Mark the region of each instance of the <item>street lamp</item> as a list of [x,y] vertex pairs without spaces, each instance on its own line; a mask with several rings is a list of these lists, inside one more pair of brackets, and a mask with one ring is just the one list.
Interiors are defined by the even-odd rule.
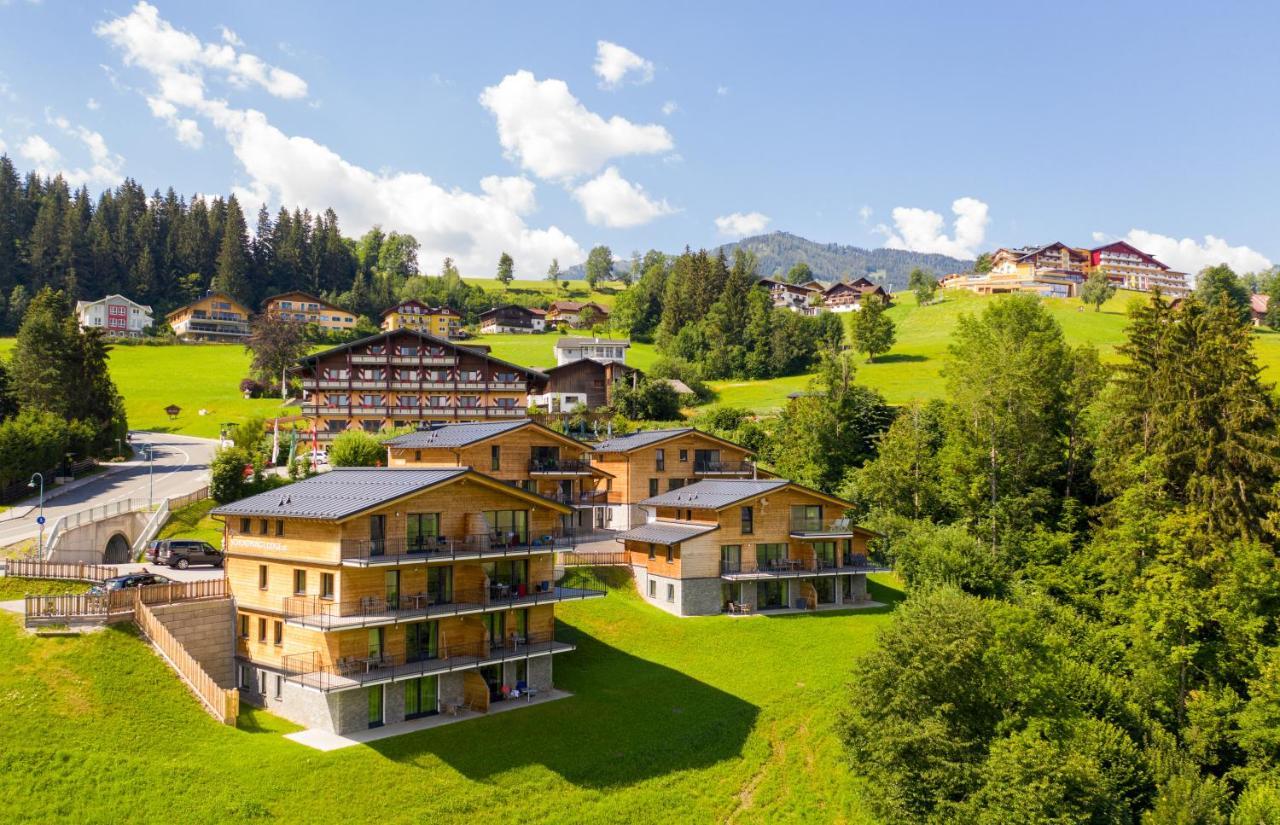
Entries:
[[149,463],[149,483],[148,512],[152,507],[154,484],[154,445],[148,442],[145,446],[146,456]]
[[43,489],[44,481],[42,473],[36,472],[32,476],[28,484],[28,488],[36,488],[38,478],[39,484],[39,511],[37,520],[38,530],[38,556],[43,559],[43,528],[45,521],[43,510]]

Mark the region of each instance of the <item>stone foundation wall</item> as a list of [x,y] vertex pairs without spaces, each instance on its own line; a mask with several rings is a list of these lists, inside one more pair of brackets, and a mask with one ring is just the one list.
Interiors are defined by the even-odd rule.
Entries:
[[235,688],[234,664],[234,612],[230,598],[214,600],[184,602],[168,605],[153,605],[150,609],[154,615],[221,688]]

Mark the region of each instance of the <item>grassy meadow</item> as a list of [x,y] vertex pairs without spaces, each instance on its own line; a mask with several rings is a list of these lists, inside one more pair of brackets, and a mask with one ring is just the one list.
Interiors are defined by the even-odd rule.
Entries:
[[[0,696],[0,821],[103,823],[121,821],[242,822],[247,820],[421,822],[869,822],[860,797],[866,778],[850,771],[834,729],[851,663],[889,619],[890,608],[791,616],[675,618],[642,603],[621,571],[606,571],[608,598],[558,607],[558,636],[579,648],[555,659],[556,685],[575,694],[570,698],[328,753],[315,752],[281,737],[295,727],[262,711],[246,711],[237,729],[213,721],[128,624],[76,638],[41,639],[25,634],[15,616],[0,615]],[[873,597],[890,601],[900,594],[884,585],[873,585]]]

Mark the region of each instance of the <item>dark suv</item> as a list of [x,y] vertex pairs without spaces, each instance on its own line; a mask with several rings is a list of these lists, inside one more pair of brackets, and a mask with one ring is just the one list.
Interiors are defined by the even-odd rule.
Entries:
[[138,587],[170,583],[169,579],[159,574],[151,573],[144,570],[137,573],[127,574],[107,579],[91,588],[89,592],[94,595],[101,595],[110,591]]
[[223,563],[223,554],[219,549],[206,542],[197,540],[167,539],[159,542],[155,552],[157,562],[172,567],[184,569],[193,564],[208,564],[214,567],[221,567]]

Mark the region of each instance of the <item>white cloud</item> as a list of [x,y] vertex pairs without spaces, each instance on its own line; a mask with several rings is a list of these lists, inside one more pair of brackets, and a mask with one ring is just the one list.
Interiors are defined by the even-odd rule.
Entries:
[[869,205],[863,205],[858,211],[859,217],[862,223],[867,223],[874,213],[873,208]]
[[729,86],[723,85],[719,85],[716,89],[716,94],[719,96],[727,96],[730,92]]
[[586,109],[570,92],[565,81],[554,79],[540,81],[526,69],[503,78],[498,85],[484,88],[479,100],[496,118],[499,140],[506,154],[540,178],[567,181],[577,176],[595,173],[612,158],[637,154],[653,154],[673,149],[674,141],[665,128],[657,124],[639,125],[617,116],[606,119]]
[[527,225],[523,217],[535,208],[534,183],[525,177],[484,177],[478,193],[442,186],[423,174],[411,172],[373,172],[348,161],[323,144],[308,137],[285,134],[256,109],[236,109],[225,100],[206,97],[202,71],[209,70],[230,76],[243,70],[241,61],[190,61],[213,47],[161,20],[154,8],[141,2],[129,14],[98,26],[97,33],[122,51],[126,62],[148,71],[157,89],[146,95],[154,115],[172,123],[198,125],[188,114],[201,118],[224,136],[248,181],[234,190],[249,209],[261,202],[321,210],[332,206],[342,218],[344,233],[359,235],[375,224],[413,234],[421,244],[420,257],[427,262],[453,256],[464,272],[487,272],[504,249],[515,257],[518,272],[541,273],[555,257],[565,266],[585,259],[585,253],[574,239],[555,226],[538,230]]
[[886,236],[886,248],[941,254],[963,259],[974,259],[984,240],[986,228],[989,222],[988,205],[974,198],[962,197],[953,202],[951,208],[955,216],[953,237],[947,236],[944,216],[936,212],[919,208],[897,207],[892,210],[894,228],[881,224],[874,230]]
[[763,232],[770,222],[771,218],[757,211],[747,213],[735,213],[715,218],[714,222],[719,233],[728,237],[739,238]]
[[101,108],[101,104],[94,98],[91,97],[87,100],[86,105],[87,108],[92,111],[97,111]]
[[[1195,274],[1205,267],[1225,263],[1239,274],[1264,271],[1272,267],[1272,260],[1247,246],[1230,246],[1224,239],[1211,235],[1206,235],[1201,243],[1192,238],[1179,239],[1139,229],[1132,229],[1122,239],[1133,246],[1155,257],[1175,270]],[[1102,233],[1094,233],[1094,240],[1103,243],[1112,239]]]
[[666,116],[671,116],[679,110],[678,104],[672,100],[668,100],[661,107],[662,114]]
[[221,36],[224,42],[235,47],[242,47],[245,45],[242,39],[231,29],[224,25],[219,27]]
[[600,87],[606,89],[616,89],[627,80],[628,75],[634,75],[630,81],[638,85],[653,81],[655,67],[652,62],[622,46],[605,40],[598,40],[597,45],[597,57],[593,67],[594,72],[600,79]]
[[35,165],[42,174],[48,174],[54,164],[61,159],[60,153],[40,135],[30,135],[19,145],[18,152],[24,159]]
[[615,167],[610,166],[600,175],[576,188],[572,192],[574,198],[582,205],[587,220],[594,225],[615,228],[628,228],[642,225],[675,211],[665,200],[655,200],[646,195],[642,187],[623,178]]

